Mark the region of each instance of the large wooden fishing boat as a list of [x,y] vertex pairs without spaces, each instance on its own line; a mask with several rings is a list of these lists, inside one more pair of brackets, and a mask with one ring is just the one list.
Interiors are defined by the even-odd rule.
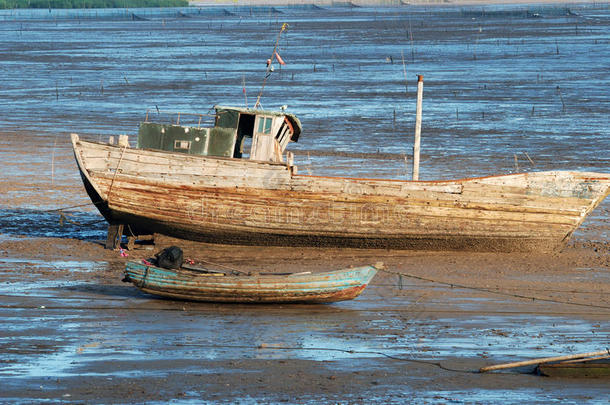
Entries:
[[[294,115],[282,112],[216,106],[214,127],[205,128],[200,125],[156,124],[146,121],[141,124],[136,148],[130,147],[125,139],[117,143],[88,142],[71,135],[75,156],[86,189],[93,202],[109,223],[125,225],[125,233],[135,235],[161,233],[185,239],[220,243],[253,244],[415,248],[419,249],[520,250],[554,250],[562,247],[590,212],[610,193],[610,174],[566,171],[548,171],[442,181],[413,181],[313,176],[298,174],[290,152],[284,154],[289,141],[298,141],[302,125]],[[251,141],[251,148],[244,150],[244,140]]]

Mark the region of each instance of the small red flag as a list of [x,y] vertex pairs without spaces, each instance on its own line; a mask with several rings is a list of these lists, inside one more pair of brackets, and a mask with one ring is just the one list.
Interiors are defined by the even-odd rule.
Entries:
[[276,51],[275,53],[275,57],[280,64],[281,65],[286,65],[286,64],[280,56],[278,52]]

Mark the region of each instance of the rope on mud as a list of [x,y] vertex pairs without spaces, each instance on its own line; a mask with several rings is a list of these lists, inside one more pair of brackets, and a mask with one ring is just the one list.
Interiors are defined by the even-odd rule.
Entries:
[[[219,349],[246,349],[269,350],[282,350],[305,351],[325,351],[338,352],[352,354],[372,354],[385,357],[393,360],[409,362],[427,365],[434,366],[446,371],[473,374],[478,373],[478,370],[467,370],[455,369],[447,367],[438,362],[400,357],[394,356],[383,352],[370,350],[356,350],[321,347],[306,347],[280,346],[274,346],[260,345],[256,346],[244,345],[228,345],[184,344],[176,344],[176,346],[192,346]],[[8,306],[8,308],[13,308],[15,307]]]
[[75,221],[69,219],[67,216],[72,214],[67,214],[61,211],[59,211],[59,216],[60,216],[59,220],[60,226],[64,226],[64,222],[78,226],[82,226],[84,227],[97,224],[103,222],[105,222],[105,219],[90,222],[86,223],[82,223]]
[[65,207],[63,207],[47,210],[41,211],[44,212],[49,212],[47,213],[54,212],[58,212],[75,208],[79,208],[91,205],[92,204],[96,206],[100,204],[104,203],[104,201],[100,201],[96,202],[91,202],[83,204]]
[[394,360],[421,364],[438,367],[443,370],[454,372],[472,374],[478,374],[479,370],[468,370],[456,369],[445,366],[439,362],[409,358],[395,356],[380,351],[368,350],[357,350],[321,347],[305,347],[264,345],[259,345],[255,347],[247,345],[225,345],[203,344],[177,344],[177,346],[192,346],[217,349],[247,349],[270,350],[282,350],[305,351],[324,351],[345,353],[352,354],[372,354],[385,357]]
[[[560,293],[583,294],[595,294],[597,293],[602,294],[598,291],[580,291],[560,289],[533,288],[525,288],[513,287],[511,288],[505,288],[504,291],[509,290],[519,290],[539,292],[554,293]],[[406,284],[400,280],[398,281],[399,290],[402,285],[402,290],[406,287],[419,287],[419,284]],[[396,283],[389,284],[379,283],[374,284],[378,287],[392,287],[396,286]]]
[[481,292],[485,292],[500,295],[518,298],[548,302],[588,307],[604,309],[610,309],[610,306],[597,305],[593,304],[580,303],[558,300],[550,298],[544,298],[519,294],[505,292],[497,289],[495,290],[486,288],[470,286],[457,283],[451,283],[415,275],[408,273],[403,273],[386,269],[377,269],[379,271],[399,276],[398,284],[400,289],[402,286],[402,277],[406,277],[423,281],[435,283],[447,286],[473,290]]
[[93,221],[87,223],[83,223],[75,221],[69,219],[68,216],[73,215],[63,212],[66,210],[88,206],[92,205],[97,206],[104,203],[104,201],[100,201],[96,202],[93,202],[71,206],[66,207],[62,207],[48,210],[41,211],[47,213],[52,213],[56,212],[59,213],[59,220],[60,226],[64,226],[64,222],[78,226],[86,227],[100,223],[105,222],[105,219]]

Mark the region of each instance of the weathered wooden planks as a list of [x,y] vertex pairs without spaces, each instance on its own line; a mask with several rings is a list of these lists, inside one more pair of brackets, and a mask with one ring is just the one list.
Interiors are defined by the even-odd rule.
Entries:
[[115,146],[81,141],[73,137],[75,155],[85,178],[108,205],[107,220],[131,224],[145,233],[161,232],[194,239],[254,243],[362,245],[443,248],[470,248],[478,250],[554,249],[562,245],[586,216],[610,191],[610,174],[553,171],[447,181],[410,181],[321,177],[296,175],[286,165],[237,159],[214,158],[155,151],[127,149]]
[[144,187],[133,188],[131,183],[115,181],[109,207],[116,210],[166,221],[170,219],[177,224],[205,226],[217,225],[232,226],[251,231],[263,229],[280,233],[295,233],[313,234],[312,227],[315,232],[342,233],[347,236],[368,236],[374,238],[384,235],[406,235],[410,234],[429,235],[433,234],[483,236],[490,232],[502,232],[506,235],[525,237],[533,233],[533,225],[540,225],[538,236],[545,235],[551,237],[556,232],[569,232],[576,221],[570,216],[533,213],[519,213],[508,218],[501,212],[459,208],[437,208],[433,210],[424,206],[406,206],[362,207],[361,203],[337,203],[333,206],[317,204],[304,199],[285,203],[281,196],[275,199],[258,197],[248,193],[236,194],[228,190],[218,195],[183,191],[178,195],[176,190]]
[[251,303],[289,303],[294,302],[327,303],[353,299],[361,293],[376,273],[378,268],[384,268],[381,263],[374,265],[320,273],[300,273],[285,275],[220,275],[216,272],[211,274],[187,269],[166,269],[135,262],[128,262],[125,271],[126,279],[145,292],[167,297],[188,300],[216,302]]

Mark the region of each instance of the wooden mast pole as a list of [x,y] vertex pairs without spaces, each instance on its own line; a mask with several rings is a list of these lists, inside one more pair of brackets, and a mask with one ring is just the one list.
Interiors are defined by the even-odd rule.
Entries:
[[422,111],[423,89],[423,75],[418,75],[417,94],[416,114],[415,137],[413,149],[413,169],[412,180],[417,181],[419,180],[419,172],[420,150],[421,123],[422,119]]
[[269,59],[269,63],[267,67],[266,73],[263,81],[261,89],[259,93],[255,104],[253,108],[257,108],[260,107],[260,102],[267,79],[270,75],[272,67],[273,60],[278,47],[281,34],[288,27],[288,23],[283,23],[279,33],[278,34],[274,48],[271,56]]

